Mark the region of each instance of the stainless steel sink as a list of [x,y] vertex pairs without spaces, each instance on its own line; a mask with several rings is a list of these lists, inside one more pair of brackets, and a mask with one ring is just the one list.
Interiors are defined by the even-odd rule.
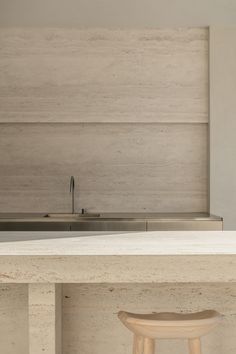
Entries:
[[96,218],[100,217],[100,214],[96,213],[49,213],[43,216],[46,217],[50,218],[67,219],[72,219],[89,218]]

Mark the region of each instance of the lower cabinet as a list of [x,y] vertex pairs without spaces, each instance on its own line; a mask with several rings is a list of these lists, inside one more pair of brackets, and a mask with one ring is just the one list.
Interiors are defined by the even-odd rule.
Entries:
[[64,222],[0,222],[0,231],[70,231],[70,223]]
[[71,223],[71,231],[118,231],[116,232],[123,231],[146,231],[146,222],[144,221],[123,221],[109,220],[105,220],[107,221],[102,221],[76,222]]

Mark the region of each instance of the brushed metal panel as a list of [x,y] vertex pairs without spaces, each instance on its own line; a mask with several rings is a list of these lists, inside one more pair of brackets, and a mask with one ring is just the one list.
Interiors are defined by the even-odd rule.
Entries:
[[215,221],[209,220],[199,220],[201,221],[193,220],[178,220],[180,221],[174,220],[175,221],[168,220],[170,221],[147,221],[147,231],[166,231],[164,230],[173,231],[179,231],[183,230],[188,231],[208,231],[206,230],[212,231],[223,230],[223,221],[213,220]]
[[108,220],[104,221],[95,221],[81,222],[77,222],[71,223],[71,231],[146,231],[146,222],[144,221],[123,221]]
[[[70,226],[69,222],[34,222],[27,221],[19,222],[14,222],[11,221],[7,222],[0,222],[0,231],[70,231]],[[24,235],[22,235],[22,239],[25,239]],[[27,235],[26,238],[27,240]]]

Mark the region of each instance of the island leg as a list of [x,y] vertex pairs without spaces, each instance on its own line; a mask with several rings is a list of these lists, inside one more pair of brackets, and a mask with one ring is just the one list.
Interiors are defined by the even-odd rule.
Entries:
[[39,284],[29,284],[28,291],[28,302],[29,324],[29,354],[62,354],[61,327],[61,307],[62,301],[61,297],[62,293],[60,284]]

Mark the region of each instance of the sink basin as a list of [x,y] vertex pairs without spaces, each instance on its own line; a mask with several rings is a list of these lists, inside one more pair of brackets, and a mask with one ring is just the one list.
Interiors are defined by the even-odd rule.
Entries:
[[71,218],[69,219],[86,218],[95,218],[100,216],[100,214],[96,213],[83,213],[85,214],[79,213],[49,213],[44,216],[44,217],[55,218],[59,218],[66,219]]

